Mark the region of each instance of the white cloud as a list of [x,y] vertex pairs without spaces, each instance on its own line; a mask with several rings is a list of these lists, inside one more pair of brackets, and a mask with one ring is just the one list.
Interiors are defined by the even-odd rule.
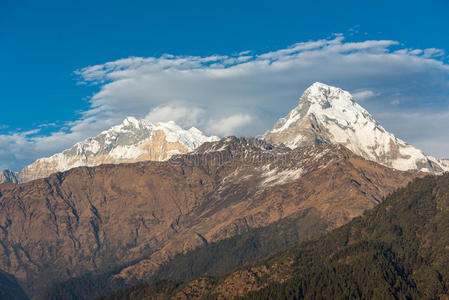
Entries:
[[352,93],[352,94],[356,101],[362,101],[366,99],[371,98],[377,95],[376,93],[370,90],[361,90],[357,91]]
[[428,49],[426,49],[422,52],[424,52],[423,56],[426,57],[430,58],[433,57],[439,57],[444,55],[445,53],[442,49],[430,48]]
[[395,105],[399,105],[401,101],[399,100],[401,99],[395,98],[397,99],[393,99],[390,103],[390,104]]
[[[404,117],[401,122],[424,128],[424,120],[436,112],[449,111],[449,65],[445,63],[442,56],[444,52],[439,49],[412,49],[401,47],[397,41],[383,40],[371,40],[356,42],[345,42],[343,35],[337,35],[332,38],[298,43],[288,48],[262,53],[246,51],[233,55],[185,56],[164,55],[160,57],[131,57],[84,68],[77,71],[81,83],[98,84],[99,90],[89,99],[91,108],[83,112],[80,119],[66,123],[63,131],[55,132],[49,136],[40,136],[17,133],[0,135],[0,167],[18,168],[38,157],[51,154],[122,121],[125,116],[133,116],[160,121],[175,119],[184,126],[196,126],[209,134],[225,135],[229,134],[246,135],[258,135],[272,127],[275,121],[293,108],[302,92],[316,80],[355,92],[356,98],[388,128],[394,128],[393,133],[404,135],[403,127],[395,127],[396,118],[382,118],[384,113],[399,110],[403,113],[412,113],[426,108],[426,118],[414,120]],[[449,135],[443,123],[438,130],[430,130],[413,139],[417,144],[438,142],[443,135],[449,141]],[[440,147],[430,154],[448,156],[449,148]],[[400,99],[400,104],[390,105],[395,99]]]
[[170,106],[161,106],[157,107],[150,112],[145,118],[147,120],[153,123],[172,121],[174,121],[181,126],[185,128],[194,126],[198,126],[202,121],[204,117],[205,111],[200,108],[192,107],[176,106],[172,105]]
[[238,114],[227,117],[217,120],[218,121],[211,120],[209,125],[208,130],[222,136],[226,136],[232,134],[236,129],[245,125],[246,125],[251,122],[252,118],[250,115],[247,115]]

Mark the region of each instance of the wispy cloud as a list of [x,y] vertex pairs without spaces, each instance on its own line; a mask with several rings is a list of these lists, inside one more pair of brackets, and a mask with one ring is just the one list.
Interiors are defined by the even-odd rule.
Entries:
[[229,135],[236,131],[239,128],[250,123],[252,119],[252,116],[245,114],[238,114],[227,117],[216,120],[211,120],[209,125],[210,131],[215,132],[219,135],[224,136]]
[[[125,117],[131,115],[156,121],[174,119],[184,126],[196,126],[210,134],[258,135],[270,128],[278,118],[283,116],[297,103],[297,99],[306,88],[315,81],[319,81],[344,88],[355,93],[356,98],[386,127],[406,140],[411,137],[411,133],[396,125],[397,120],[386,117],[386,113],[400,112],[405,115],[416,117],[415,112],[419,111],[427,117],[418,120],[404,117],[400,121],[418,127],[429,117],[438,112],[449,111],[449,66],[443,59],[444,52],[439,49],[412,49],[401,47],[400,42],[388,40],[370,40],[355,42],[346,42],[341,34],[332,38],[298,43],[284,49],[262,53],[246,51],[233,55],[185,56],[164,55],[160,57],[131,57],[84,68],[76,71],[81,83],[98,85],[99,91],[90,98],[90,109],[83,112],[81,118],[68,123],[66,129],[47,136],[29,136],[19,133],[0,136],[0,167],[19,168],[31,160],[43,155],[48,155],[120,122]],[[447,156],[448,148],[434,146],[443,136],[449,141],[449,134],[442,123],[439,130],[430,130],[420,136],[413,136],[412,140],[432,154]],[[397,99],[401,100],[395,105],[390,105]]]
[[395,105],[399,105],[400,104],[400,100],[396,98],[397,99],[393,99],[390,103],[390,104]]
[[153,109],[145,118],[147,120],[153,123],[173,121],[186,127],[198,126],[205,118],[205,111],[202,109],[194,107],[186,107],[181,105],[177,106],[172,104],[167,106],[160,106]]
[[377,94],[371,90],[360,90],[358,91],[354,91],[352,94],[356,100],[357,101],[362,101],[373,97],[379,95]]

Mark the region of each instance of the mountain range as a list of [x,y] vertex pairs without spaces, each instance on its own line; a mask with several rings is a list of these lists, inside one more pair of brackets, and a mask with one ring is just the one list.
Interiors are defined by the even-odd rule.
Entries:
[[40,158],[17,173],[5,169],[0,177],[0,182],[24,183],[32,180],[46,177],[53,173],[65,171],[80,166],[95,166],[103,164],[112,164],[136,162],[149,160],[156,161],[166,160],[175,154],[181,154],[190,152],[205,142],[218,140],[218,137],[207,137],[200,131],[193,127],[188,130],[184,130],[173,121],[154,124],[145,120],[138,120],[133,117],[127,117],[121,124],[102,132],[98,136],[90,138],[76,144],[71,148],[47,158]]
[[[47,158],[41,158],[17,173],[5,169],[0,175],[0,228],[0,269],[10,282],[18,282],[23,290],[33,299],[91,299],[119,289],[150,281],[157,282],[161,279],[187,281],[203,275],[219,276],[245,264],[252,263],[302,242],[319,237],[350,222],[381,203],[386,196],[426,173],[439,174],[449,170],[449,161],[428,156],[387,131],[346,91],[320,83],[315,83],[301,95],[297,106],[260,139],[249,137],[208,137],[196,128],[186,130],[171,122],[155,124],[128,116],[121,124],[76,144],[71,148]],[[196,293],[207,296],[202,287],[216,290],[215,281],[202,278],[183,290],[178,284],[165,286],[172,293]],[[282,273],[275,284],[288,282],[291,278]],[[256,289],[246,289],[254,292],[272,287],[264,285]],[[281,262],[288,272],[297,270]]]
[[[283,144],[292,149],[301,146],[323,144],[341,144],[360,156],[386,166],[400,170],[416,170],[433,173],[440,173],[449,170],[449,160],[440,160],[434,157],[425,155],[422,151],[397,138],[376,122],[372,115],[358,104],[350,93],[341,89],[316,82],[306,90],[300,98],[297,106],[284,117],[279,120],[272,129],[266,132],[263,139],[272,144]],[[127,117],[121,124],[76,144],[71,148],[47,158],[38,159],[17,173],[5,169],[0,175],[0,182],[21,183],[40,178],[44,178],[53,173],[64,171],[81,166],[95,166],[108,163],[116,164],[126,162],[136,162],[149,160],[158,161],[166,160],[175,154],[184,154],[192,151],[205,142],[219,140],[217,136],[207,137],[195,127],[185,130],[172,121],[165,123],[154,124],[145,120],[138,120],[133,117]]]
[[[0,186],[0,269],[15,276],[28,293],[34,294],[45,289],[48,282],[59,282],[91,272],[99,274],[121,268],[114,278],[128,284],[142,281],[152,276],[162,264],[177,254],[192,250],[199,246],[222,240],[299,214],[312,215],[323,232],[342,225],[379,203],[389,193],[413,179],[419,173],[397,171],[363,159],[340,145],[314,145],[292,150],[282,146],[273,146],[261,140],[231,137],[215,142],[202,144],[194,153],[173,157],[169,161],[81,167],[18,185],[7,183]],[[298,226],[309,226],[300,222]]]

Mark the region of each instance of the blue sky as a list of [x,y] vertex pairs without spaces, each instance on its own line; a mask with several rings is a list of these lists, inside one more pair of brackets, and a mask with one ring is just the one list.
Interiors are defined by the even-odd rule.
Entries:
[[[386,127],[405,140],[436,156],[449,156],[449,136],[443,129],[449,125],[449,74],[447,70],[449,47],[449,3],[444,1],[168,1],[22,1],[0,0],[0,53],[1,65],[0,80],[2,108],[0,112],[0,168],[8,167],[17,170],[39,157],[59,151],[120,121],[123,116],[129,114],[163,121],[169,116],[176,116],[183,126],[196,126],[210,134],[259,134],[270,128],[273,122],[291,109],[304,89],[315,80],[340,86],[360,96],[358,100]],[[286,73],[280,73],[274,68],[261,67],[256,57],[276,52],[276,59],[286,60],[283,49],[291,49],[297,42],[315,49],[310,53],[301,53],[301,60],[290,64]],[[220,80],[211,80],[210,64],[203,61],[215,55],[226,56],[216,60],[221,67],[238,69],[240,75],[227,75]],[[168,60],[176,76],[171,78],[160,64]],[[181,68],[193,75],[186,81],[178,80]],[[93,73],[92,65],[104,70],[103,74]],[[323,55],[323,47],[333,49],[317,60],[316,55]],[[152,65],[148,58],[156,58],[159,68]],[[268,86],[260,96],[257,86]],[[327,69],[326,59],[337,62]],[[180,67],[179,58],[189,61]],[[130,57],[138,57],[132,62],[122,60]],[[230,57],[241,62],[229,62]],[[254,64],[244,64],[246,59]],[[198,68],[204,72],[198,76]],[[313,46],[319,40],[322,44]]]

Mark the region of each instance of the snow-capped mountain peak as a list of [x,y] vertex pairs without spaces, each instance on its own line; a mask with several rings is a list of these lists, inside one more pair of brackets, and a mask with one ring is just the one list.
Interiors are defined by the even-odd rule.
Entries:
[[436,159],[427,156],[421,151],[399,139],[379,125],[370,113],[358,104],[350,93],[339,88],[316,82],[303,93],[297,105],[288,115],[277,122],[272,130],[265,133],[264,138],[271,143],[282,143],[291,148],[322,143],[328,144],[335,143],[342,144],[355,153],[365,158],[399,170],[419,170],[429,172],[439,172],[449,169]]
[[[310,115],[321,116],[325,118],[331,119],[343,126],[363,122],[369,122],[376,123],[373,117],[363,108],[357,104],[350,93],[339,88],[329,86],[322,83],[316,82],[305,91],[299,102],[297,107],[292,110],[286,117],[279,120],[271,131],[272,132],[280,132],[286,130],[295,124],[303,118]],[[292,142],[290,141],[291,146],[295,146]]]
[[98,135],[77,143],[72,148],[65,150],[50,157],[38,159],[18,173],[19,182],[23,182],[47,176],[54,172],[63,171],[76,167],[83,166],[94,166],[108,163],[112,164],[130,162],[135,162],[147,160],[160,161],[169,159],[173,155],[187,153],[195,149],[205,142],[217,141],[219,138],[214,136],[210,137],[205,136],[201,131],[193,127],[187,130],[185,130],[172,121],[154,124],[146,120],[139,120],[133,117],[126,117],[122,123],[102,132]]
[[351,105],[355,104],[355,101],[350,93],[341,89],[341,88],[330,86],[320,82],[316,82],[310,86],[306,91],[309,95],[307,100],[311,103],[316,103],[326,107],[330,103],[335,102],[333,101],[339,102],[340,105]]

